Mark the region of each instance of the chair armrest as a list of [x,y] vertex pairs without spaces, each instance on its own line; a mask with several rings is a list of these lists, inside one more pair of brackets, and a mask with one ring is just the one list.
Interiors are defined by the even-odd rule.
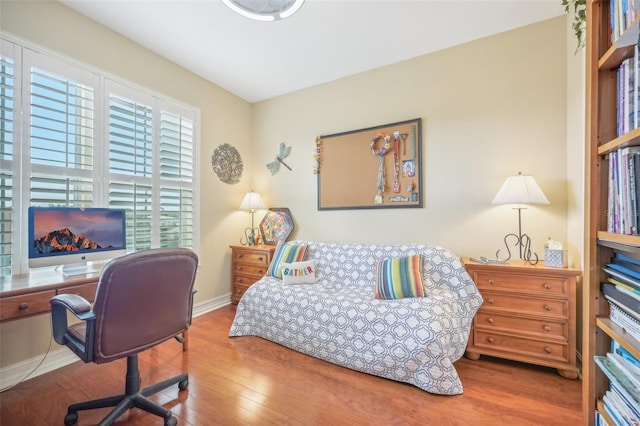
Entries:
[[91,310],[91,305],[87,300],[80,296],[75,294],[59,294],[50,299],[52,318],[52,324],[54,339],[58,344],[65,345],[64,337],[68,329],[67,312],[70,312],[80,320],[92,322],[95,318],[95,314]]
[[86,312],[91,310],[91,304],[87,300],[80,296],[76,294],[59,294],[49,299],[52,306],[55,304],[60,304],[64,305],[67,310],[71,311],[74,315],[78,316],[78,314]]

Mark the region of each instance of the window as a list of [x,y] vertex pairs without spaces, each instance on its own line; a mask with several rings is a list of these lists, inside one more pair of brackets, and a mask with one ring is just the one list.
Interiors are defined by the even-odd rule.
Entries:
[[[199,114],[197,110],[86,67],[70,62],[32,46],[24,46],[9,40],[2,40],[0,66],[0,276],[27,272],[26,210],[30,206],[115,207],[127,209],[127,250],[132,251],[157,247],[196,247],[195,164]],[[16,117],[23,117],[23,125],[17,122]]]

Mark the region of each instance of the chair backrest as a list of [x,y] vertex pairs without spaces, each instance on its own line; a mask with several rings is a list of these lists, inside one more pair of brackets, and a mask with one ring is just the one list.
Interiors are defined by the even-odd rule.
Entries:
[[166,249],[162,248],[137,252],[115,259],[108,263],[102,271],[97,288],[93,311],[95,315],[94,362],[101,363],[128,356],[142,351],[179,334],[188,328],[191,318],[193,288],[198,262],[197,254],[188,249]]

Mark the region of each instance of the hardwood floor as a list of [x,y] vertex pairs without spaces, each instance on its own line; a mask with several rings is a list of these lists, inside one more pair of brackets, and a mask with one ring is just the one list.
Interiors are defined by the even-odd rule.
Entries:
[[[178,418],[178,425],[518,425],[581,425],[581,382],[564,379],[551,369],[484,357],[477,361],[462,359],[455,364],[464,386],[464,394],[456,396],[433,395],[412,386],[352,371],[296,352],[256,337],[227,338],[227,334],[236,309],[229,306],[195,318],[189,332],[189,352],[183,353],[178,342],[170,340],[139,355],[143,387],[187,370],[190,377],[189,389],[178,393],[177,385],[151,398],[170,408]],[[24,382],[0,395],[0,422],[3,426],[18,425],[61,425],[69,404],[122,392],[126,363],[125,359],[102,365],[78,362]],[[123,415],[116,424],[123,425],[163,424],[159,418],[135,409]],[[79,412],[78,426],[97,424],[108,411],[108,409]]]

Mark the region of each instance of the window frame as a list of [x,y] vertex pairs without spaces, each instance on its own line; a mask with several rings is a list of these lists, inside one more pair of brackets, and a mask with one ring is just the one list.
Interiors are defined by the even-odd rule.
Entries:
[[[199,186],[200,112],[198,108],[59,54],[25,40],[3,33],[0,39],[3,57],[8,49],[14,63],[14,107],[13,122],[14,130],[12,166],[13,178],[11,230],[11,274],[28,273],[27,212],[31,197],[31,175],[33,170],[44,170],[48,168],[31,164],[30,146],[31,100],[31,70],[33,66],[46,72],[54,73],[86,84],[88,80],[94,89],[93,124],[93,165],[89,173],[94,181],[91,207],[110,207],[109,196],[110,184],[114,178],[109,169],[110,142],[109,137],[109,101],[111,93],[136,101],[143,99],[150,103],[153,115],[152,140],[152,232],[151,247],[161,247],[160,195],[164,187],[175,188],[188,188],[191,192],[191,245],[187,246],[198,252],[199,244]],[[193,131],[191,146],[191,174],[189,182],[172,182],[167,186],[160,176],[160,125],[163,112],[175,114],[192,123]],[[4,170],[8,160],[0,160]],[[189,239],[179,238],[181,242]]]

